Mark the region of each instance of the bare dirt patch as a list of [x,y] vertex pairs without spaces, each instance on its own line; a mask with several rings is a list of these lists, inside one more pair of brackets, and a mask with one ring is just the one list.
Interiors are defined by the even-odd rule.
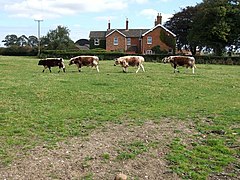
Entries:
[[[146,122],[140,126],[136,126],[136,124],[129,122],[122,124],[109,124],[102,128],[96,129],[87,137],[76,137],[63,142],[58,143],[54,149],[50,149],[43,146],[39,146],[33,149],[24,155],[18,155],[16,160],[13,161],[11,165],[0,169],[0,179],[98,179],[114,179],[115,175],[121,172],[127,175],[129,179],[172,179],[180,179],[177,175],[172,172],[168,167],[165,157],[169,151],[168,144],[176,137],[184,138],[193,133],[193,129],[190,128],[189,124],[168,119],[164,119],[158,123],[151,121]],[[128,143],[134,141],[140,141],[145,143],[146,145],[153,142],[157,142],[157,147],[149,147],[149,149],[133,158],[123,160],[119,160],[117,157],[122,150],[121,143]]]

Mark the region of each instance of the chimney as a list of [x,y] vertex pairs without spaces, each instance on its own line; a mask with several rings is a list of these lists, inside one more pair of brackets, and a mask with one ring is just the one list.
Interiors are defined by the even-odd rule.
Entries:
[[162,24],[162,18],[161,13],[158,13],[157,18],[156,22],[155,20],[155,25]]
[[157,26],[157,20],[155,18],[155,26]]
[[128,24],[129,22],[127,17],[126,22],[126,30],[130,30],[128,28]]
[[110,20],[108,20],[108,21],[108,27],[107,31],[110,31],[111,29],[111,28],[110,25],[111,27]]

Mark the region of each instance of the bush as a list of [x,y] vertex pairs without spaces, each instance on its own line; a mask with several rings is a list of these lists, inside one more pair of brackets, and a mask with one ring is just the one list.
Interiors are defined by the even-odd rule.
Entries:
[[[137,54],[127,54],[120,52],[111,52],[103,51],[100,49],[92,49],[94,50],[75,51],[55,50],[48,50],[42,51],[41,56],[41,58],[52,57],[61,57],[65,59],[69,59],[76,56],[83,55],[94,55],[98,56],[101,60],[112,60],[121,56],[130,55],[139,55]],[[240,65],[240,57],[231,57],[213,56],[195,56],[196,62],[196,64],[216,64],[235,65]],[[160,63],[163,58],[167,56],[168,55],[162,54],[155,54],[150,55],[146,54],[147,55],[142,55],[145,59],[146,62],[158,62]]]
[[37,48],[33,48],[29,46],[22,47],[16,46],[10,46],[12,47],[0,48],[0,55],[11,56],[37,56],[38,52],[38,49]]

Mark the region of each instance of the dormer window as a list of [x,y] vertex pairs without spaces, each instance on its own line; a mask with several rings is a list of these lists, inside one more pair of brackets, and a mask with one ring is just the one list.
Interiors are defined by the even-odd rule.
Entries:
[[147,38],[147,44],[152,44],[152,38],[153,37],[149,36]]

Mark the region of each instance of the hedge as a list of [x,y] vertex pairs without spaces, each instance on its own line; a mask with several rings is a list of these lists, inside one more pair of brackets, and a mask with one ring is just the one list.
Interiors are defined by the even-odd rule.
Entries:
[[[94,55],[98,56],[100,60],[112,60],[121,56],[128,55],[137,55],[135,54],[125,54],[121,52],[114,52],[94,51],[91,50],[87,51],[71,51],[73,52],[67,51],[53,51],[47,50],[49,51],[44,51],[41,53],[41,57],[43,58],[50,57],[61,57],[65,59],[69,59],[75,56],[84,55]],[[215,56],[194,56],[196,60],[196,64],[216,64],[235,65],[240,65],[240,57],[228,56],[229,57]],[[166,57],[166,55],[164,54],[158,54],[160,55],[154,54],[156,55],[141,55],[144,56],[146,62],[161,62],[164,57]]]
[[[99,49],[94,50],[75,51],[55,50],[43,50],[39,58],[56,57],[61,57],[65,59],[69,59],[75,56],[84,55],[94,55],[98,56],[100,60],[112,60],[121,56],[127,55],[131,55],[132,54],[127,54],[120,52],[108,52],[104,50],[100,49]],[[240,65],[240,56],[227,56],[229,57],[223,56],[208,56],[204,55],[206,56],[195,56],[196,62],[196,64],[216,64],[235,65]],[[24,56],[37,56],[37,49],[33,49],[28,47],[22,47],[20,48],[12,47],[10,48],[0,48],[0,53],[1,55]],[[161,54],[157,55],[141,55],[144,56],[146,62],[161,62],[161,60],[167,55]]]
[[38,49],[37,48],[33,48],[28,46],[22,47],[14,46],[10,46],[12,47],[2,48],[4,47],[0,48],[0,55],[11,56],[37,56],[38,52]]

